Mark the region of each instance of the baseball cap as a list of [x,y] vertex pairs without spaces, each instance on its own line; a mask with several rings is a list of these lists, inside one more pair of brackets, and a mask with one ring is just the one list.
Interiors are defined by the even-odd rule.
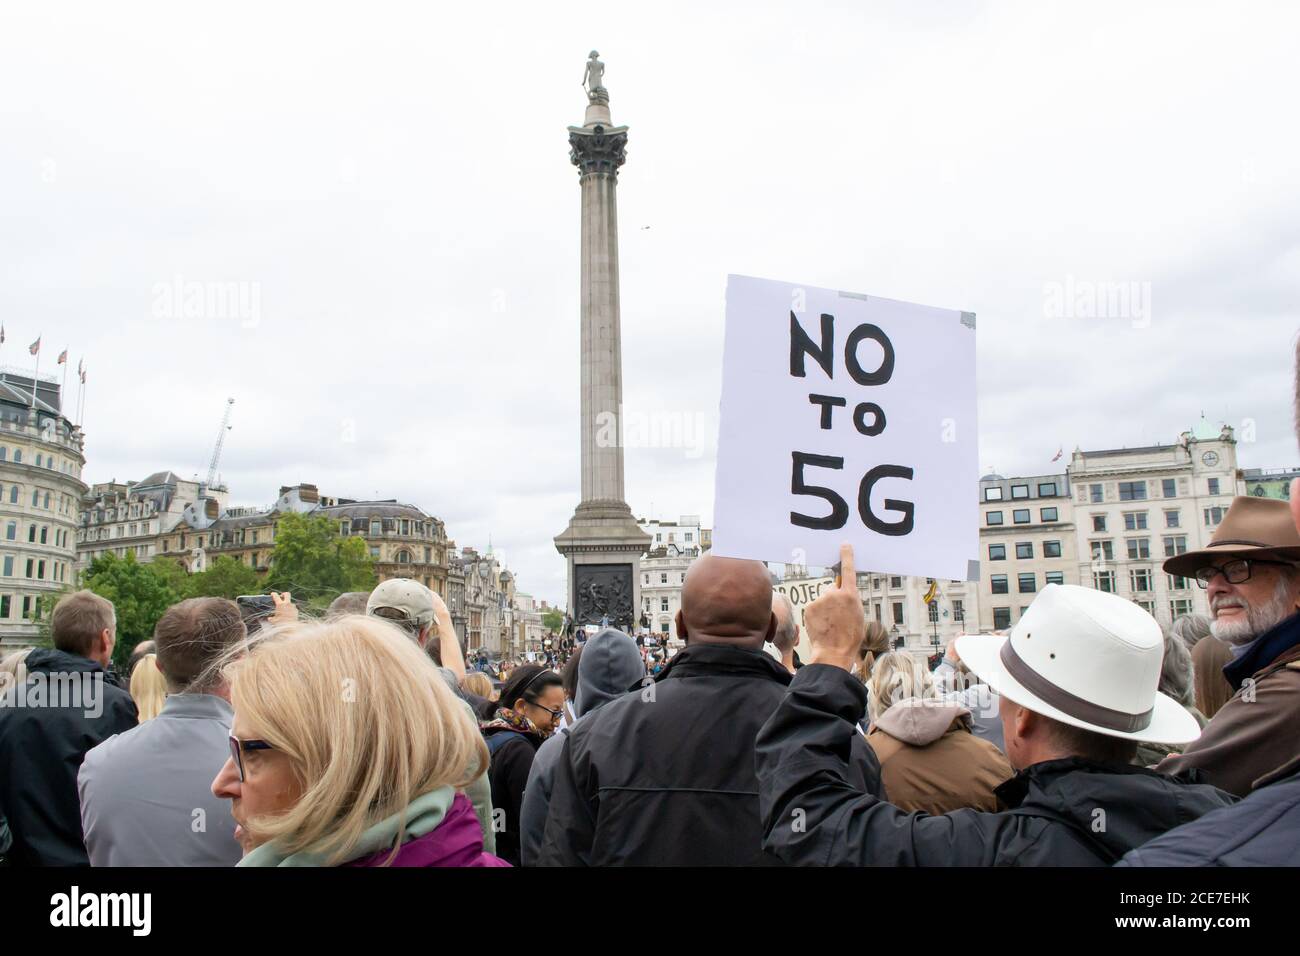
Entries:
[[411,579],[396,578],[382,582],[371,593],[366,605],[366,613],[371,616],[379,609],[384,608],[399,612],[408,621],[422,628],[434,624],[434,613],[433,592],[421,583]]

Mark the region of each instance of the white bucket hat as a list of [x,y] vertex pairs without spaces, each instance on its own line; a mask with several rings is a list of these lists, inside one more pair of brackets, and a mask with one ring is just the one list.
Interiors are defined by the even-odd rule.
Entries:
[[970,635],[957,638],[957,653],[972,672],[1009,700],[1044,716],[1099,734],[1133,740],[1178,744],[1196,740],[1201,731],[1194,717],[1172,698],[1158,692],[1164,643],[1160,626],[1145,610],[1117,595],[1077,586],[1050,584],[1042,590],[1007,637]]

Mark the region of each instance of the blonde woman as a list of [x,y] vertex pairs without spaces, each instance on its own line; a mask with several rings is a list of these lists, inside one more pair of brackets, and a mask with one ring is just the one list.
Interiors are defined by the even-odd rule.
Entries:
[[156,654],[147,653],[136,665],[131,674],[129,691],[137,706],[139,723],[142,723],[157,716],[163,708],[166,696],[166,680],[158,665]]
[[868,684],[868,712],[871,724],[867,739],[880,761],[883,783],[891,802],[905,810],[941,814],[965,807],[991,812],[998,810],[995,788],[1013,776],[1013,770],[1004,755],[995,746],[971,733],[971,711],[962,704],[941,699],[925,664],[905,651],[887,652],[875,662]]
[[858,662],[853,672],[865,684],[871,675],[874,664],[877,659],[889,652],[890,646],[889,635],[881,623],[869,620],[866,625],[864,636],[859,646],[858,653]]
[[476,670],[468,672],[461,682],[463,689],[484,699],[490,701],[495,700],[496,694],[491,681],[486,674]]
[[229,800],[246,866],[501,866],[504,862],[483,851],[480,823],[462,789],[483,774],[488,762],[487,749],[472,718],[423,651],[397,627],[377,617],[351,616],[272,629],[224,669],[234,711],[230,756],[212,784],[213,793]]
[[32,648],[23,650],[14,652],[0,659],[0,695],[3,695],[6,691],[26,682],[27,674],[25,661]]

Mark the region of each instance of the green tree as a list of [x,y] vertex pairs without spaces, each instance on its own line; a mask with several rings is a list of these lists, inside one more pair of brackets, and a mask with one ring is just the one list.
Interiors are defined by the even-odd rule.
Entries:
[[217,557],[205,571],[190,576],[188,594],[193,597],[224,597],[232,600],[241,595],[262,593],[266,587],[264,576],[255,571],[252,567],[223,554]]
[[563,615],[559,610],[554,609],[546,611],[543,615],[543,625],[549,632],[559,632],[563,626]]
[[173,558],[160,557],[155,559],[148,565],[159,578],[173,591],[178,595],[178,600],[193,596],[192,585],[193,577],[180,560]]
[[341,536],[335,521],[324,515],[306,515],[290,512],[280,518],[276,525],[275,542],[266,584],[270,590],[289,591],[315,605],[328,602],[343,592],[373,589],[376,583],[376,574],[364,538]]
[[138,564],[133,553],[129,552],[124,559],[110,553],[102,555],[93,562],[83,580],[84,587],[112,602],[116,612],[117,642],[114,652],[114,661],[120,667],[125,664],[136,644],[152,637],[155,625],[166,609],[184,597],[173,586],[171,572],[155,567],[152,563]]

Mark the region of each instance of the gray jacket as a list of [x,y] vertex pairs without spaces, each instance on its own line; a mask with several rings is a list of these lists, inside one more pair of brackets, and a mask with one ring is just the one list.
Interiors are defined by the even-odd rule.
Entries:
[[230,754],[229,737],[233,711],[228,701],[210,694],[187,693],[168,696],[158,716],[104,741],[87,752],[78,775],[82,827],[91,866],[234,866],[243,854],[234,836],[235,825],[228,802],[211,794],[212,783]]
[[586,642],[579,662],[577,688],[574,709],[578,719],[570,726],[548,738],[535,753],[520,810],[520,863],[525,866],[536,865],[539,857],[549,809],[555,770],[569,732],[602,705],[624,694],[646,676],[645,666],[632,638],[614,628],[605,628]]

